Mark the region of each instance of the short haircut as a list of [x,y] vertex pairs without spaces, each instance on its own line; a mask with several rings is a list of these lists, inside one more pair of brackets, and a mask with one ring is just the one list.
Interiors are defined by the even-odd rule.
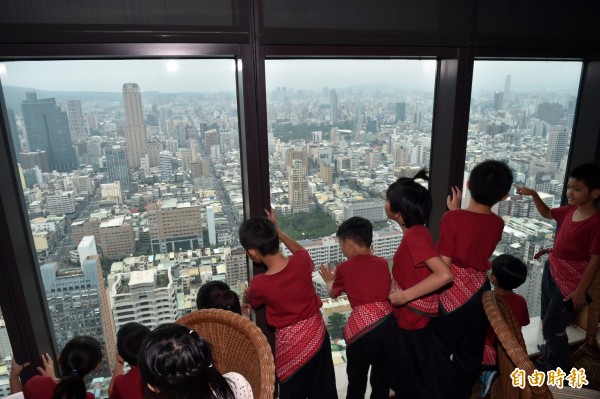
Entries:
[[508,254],[501,254],[492,261],[492,273],[495,277],[497,281],[497,285],[501,288],[507,290],[515,289],[524,283],[527,277],[527,267],[520,259]]
[[400,212],[405,223],[405,227],[409,228],[415,225],[424,224],[428,222],[432,207],[432,200],[430,192],[420,184],[415,181],[417,179],[429,180],[426,169],[422,169],[413,178],[401,177],[387,188],[386,197],[390,205],[390,210],[394,212]]
[[569,177],[584,182],[587,187],[591,191],[595,189],[600,189],[600,166],[591,163],[579,165],[570,172]]
[[241,244],[245,250],[256,249],[260,254],[264,256],[277,254],[279,251],[279,239],[276,227],[271,221],[263,217],[255,217],[247,220],[242,223],[239,229],[239,239]]
[[471,172],[469,179],[470,183],[469,188],[472,198],[478,203],[491,207],[509,193],[513,180],[513,175],[511,170],[505,163],[494,160],[487,160],[475,166]]
[[120,356],[128,363],[132,366],[136,366],[138,353],[142,343],[145,338],[150,332],[149,328],[139,323],[131,322],[122,326],[117,333],[117,350]]
[[229,310],[239,314],[241,314],[241,307],[239,298],[235,292],[231,290],[227,284],[221,281],[210,281],[200,287],[197,296],[197,309],[207,309],[211,308]]
[[360,217],[351,217],[342,223],[338,228],[336,234],[337,237],[344,240],[349,239],[356,243],[358,246],[370,248],[372,244],[373,230],[371,222],[367,219]]

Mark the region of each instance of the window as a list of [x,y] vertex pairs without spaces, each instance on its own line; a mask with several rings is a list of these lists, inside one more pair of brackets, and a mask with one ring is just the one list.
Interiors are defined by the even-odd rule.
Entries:
[[[223,59],[42,61],[17,61],[0,64],[0,77],[5,98],[10,135],[18,164],[20,181],[31,226],[32,235],[59,351],[72,336],[80,334],[96,336],[105,347],[105,361],[114,362],[116,330],[127,321],[157,324],[148,318],[148,312],[159,314],[164,307],[170,310],[161,320],[170,321],[187,312],[200,284],[212,278],[223,278],[235,289],[247,280],[247,264],[233,266],[230,274],[227,269],[231,247],[237,243],[236,231],[243,216],[235,60]],[[185,291],[174,283],[173,273],[181,276],[198,275],[202,278]],[[158,290],[169,290],[169,299],[152,306]],[[109,375],[113,365],[104,364],[100,374]],[[141,309],[135,297],[150,298]],[[113,307],[118,300],[129,302],[124,308]],[[208,260],[208,267],[199,266],[203,260]],[[143,321],[130,316],[140,313]],[[191,263],[179,262],[184,259],[192,259]]]
[[[265,65],[266,75],[271,205],[276,210],[280,227],[307,248],[316,266],[330,262],[334,265],[344,260],[335,236],[338,224],[353,216],[363,216],[374,224],[374,246],[376,255],[392,259],[401,238],[399,226],[388,221],[384,209],[387,186],[401,176],[413,176],[421,168],[430,166],[430,156],[436,62],[432,60],[343,60],[337,59],[297,60],[267,60]],[[316,272],[313,280],[318,293],[324,300],[324,314],[333,345],[334,363],[345,363],[344,341],[342,331],[351,309],[345,295],[336,300],[327,299],[327,288]],[[345,389],[346,382],[340,381],[337,388]]]
[[[478,163],[486,159],[497,159],[506,162],[514,173],[514,183],[536,189],[548,207],[560,206],[567,165],[582,66],[579,62],[519,61],[475,61],[464,182],[468,180],[469,171]],[[523,260],[528,265],[528,279],[517,291],[527,299],[530,315],[539,316],[540,310],[541,274],[545,257],[535,261],[534,256],[540,249],[552,246],[556,226],[553,220],[543,219],[537,211],[530,197],[523,197],[512,191],[508,199],[492,209],[505,220],[505,228],[496,252],[511,254]],[[468,193],[463,187],[463,209],[468,202]]]

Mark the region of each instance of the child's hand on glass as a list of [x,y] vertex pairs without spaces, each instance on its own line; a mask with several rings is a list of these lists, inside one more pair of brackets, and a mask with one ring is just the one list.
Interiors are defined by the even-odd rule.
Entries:
[[334,281],[335,275],[335,269],[332,271],[330,262],[328,263],[326,268],[325,265],[321,265],[319,269],[319,273],[325,282],[326,283]]
[[447,197],[447,206],[449,210],[455,210],[460,209],[462,194],[461,190],[456,186],[453,186],[451,189],[452,193]]

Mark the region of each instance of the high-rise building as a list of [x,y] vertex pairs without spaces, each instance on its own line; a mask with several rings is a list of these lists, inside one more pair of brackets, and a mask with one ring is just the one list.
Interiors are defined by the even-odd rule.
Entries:
[[142,103],[140,89],[137,83],[125,83],[123,86],[123,96],[125,112],[125,135],[127,150],[128,165],[131,169],[135,170],[140,167],[140,158],[144,156],[147,152],[147,136],[146,127],[143,116]]
[[179,202],[176,198],[147,204],[148,223],[150,231],[151,244],[154,249],[159,252],[175,251],[180,248],[193,249],[199,248],[203,246],[202,227],[202,221],[200,205],[187,202]]
[[47,202],[48,212],[54,215],[60,215],[71,214],[75,212],[75,193],[72,191],[57,191],[55,192],[48,193],[46,198]]
[[131,188],[131,180],[127,158],[127,153],[125,148],[120,146],[113,146],[105,150],[106,164],[109,182],[119,181],[122,190],[129,192]]
[[173,172],[171,160],[171,155],[169,151],[165,150],[160,153],[160,162],[161,180],[164,182],[173,182]]
[[321,161],[320,160],[320,164],[319,177],[326,182],[326,184],[330,186],[333,184],[334,180],[334,175],[335,167],[332,163],[326,164],[325,162]]
[[125,273],[112,274],[108,276],[110,301],[115,325],[117,330],[128,322],[138,322],[152,329],[163,323],[175,322],[177,315],[177,302],[175,285],[172,274],[171,268],[136,271]]
[[28,92],[26,100],[22,102],[22,111],[27,135],[29,150],[34,151],[43,150],[47,152],[50,170],[67,171],[71,171],[77,168],[78,164],[72,143],[67,113],[61,110],[54,98],[42,99],[38,100],[36,93]]
[[209,241],[209,245],[212,246],[216,246],[217,244],[215,218],[214,208],[211,206],[207,206],[206,209],[208,233]]
[[8,119],[11,139],[12,139],[15,154],[19,154],[22,150],[16,120],[16,118],[13,110],[9,108],[7,111],[8,113]]
[[308,182],[302,160],[293,158],[291,166],[288,166],[288,201],[292,209],[292,213],[307,212],[309,211],[309,199]]
[[404,122],[406,118],[406,102],[397,102],[395,105],[395,119],[396,123],[400,122]]
[[553,162],[557,165],[559,164],[563,157],[567,155],[568,148],[570,135],[570,130],[567,126],[556,125],[555,126],[551,126],[548,135],[548,148],[547,152],[546,161]]
[[511,75],[506,75],[505,82],[504,90],[504,94],[503,99],[506,101],[510,101],[511,89]]
[[343,208],[343,216],[344,220],[357,216],[367,219],[373,223],[388,219],[385,213],[385,201],[378,199],[372,199],[374,200],[356,201],[344,203]]
[[224,254],[224,258],[226,267],[226,283],[232,287],[240,283],[246,283],[248,280],[248,267],[246,253],[242,247],[231,248],[226,246]]
[[539,104],[537,112],[537,117],[542,120],[552,125],[557,125],[562,117],[563,109],[562,105],[558,103],[549,103],[546,102]]
[[289,169],[292,164],[293,160],[298,160],[302,161],[302,166],[304,170],[305,175],[308,175],[308,149],[304,146],[295,146],[289,149],[285,153],[285,163]]
[[123,216],[117,216],[109,220],[102,222],[99,227],[99,242],[104,257],[110,259],[122,259],[133,254],[135,249],[135,236],[131,222]]
[[330,122],[333,124],[337,124],[339,120],[338,109],[338,98],[337,93],[335,89],[330,90]]
[[81,106],[81,102],[78,100],[71,100],[67,102],[67,107],[69,122],[71,137],[72,141],[74,142],[81,138],[85,136],[85,129],[83,113]]

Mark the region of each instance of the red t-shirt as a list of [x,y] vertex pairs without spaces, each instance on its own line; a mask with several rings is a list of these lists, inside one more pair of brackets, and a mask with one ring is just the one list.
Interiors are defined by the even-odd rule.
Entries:
[[[404,232],[400,245],[394,255],[392,273],[394,279],[401,289],[408,289],[421,281],[427,277],[432,273],[424,262],[439,255],[438,254],[434,242],[428,229],[423,225],[415,225]],[[431,319],[428,317],[417,313],[413,311],[406,306],[395,308],[394,311],[399,327],[408,330],[414,330],[426,327]]]
[[[524,297],[515,293],[507,293],[501,295],[501,297],[511,310],[517,321],[522,327],[528,325],[530,321],[527,305],[526,301]],[[485,344],[487,346],[495,347],[497,337],[491,325],[489,325],[486,337]],[[484,359],[484,364],[491,365],[496,364],[496,359]]]
[[[29,380],[23,388],[24,399],[51,399],[53,394],[56,387],[56,384],[51,377],[36,375]],[[86,395],[86,399],[95,399],[95,395],[87,391]]]
[[144,399],[144,393],[140,370],[137,366],[132,366],[129,372],[123,375],[119,375],[115,376],[112,390],[108,399]]
[[483,214],[460,209],[446,212],[443,216],[440,225],[438,248],[439,254],[451,258],[454,265],[465,268],[470,268],[481,271],[486,271],[492,268],[489,260],[502,236],[504,225],[503,219],[493,213]]
[[591,254],[600,254],[600,212],[584,220],[576,222],[572,220],[573,215],[577,208],[577,206],[567,206],[551,209],[551,215],[558,223],[559,227],[554,240],[553,253],[557,258],[570,261],[589,261]]
[[388,297],[390,292],[391,278],[388,262],[383,258],[371,255],[356,255],[346,261],[339,264],[335,270],[335,279],[333,285],[334,295],[339,296],[346,291],[352,309],[360,305],[377,302],[389,302]]
[[305,248],[297,251],[288,258],[288,263],[284,269],[275,274],[270,275],[264,274],[256,275],[251,281],[247,290],[252,307],[256,308],[265,305],[268,324],[276,328],[282,328],[315,315],[322,305],[322,301],[317,295],[313,284],[312,275],[314,264]]

